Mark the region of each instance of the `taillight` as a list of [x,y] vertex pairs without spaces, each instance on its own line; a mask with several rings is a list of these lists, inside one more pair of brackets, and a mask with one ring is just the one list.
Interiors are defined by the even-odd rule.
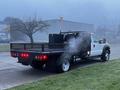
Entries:
[[21,52],[20,57],[25,59],[29,58],[29,53],[22,53]]
[[48,56],[46,55],[37,55],[39,56],[35,56],[35,59],[43,61],[47,61],[48,60]]

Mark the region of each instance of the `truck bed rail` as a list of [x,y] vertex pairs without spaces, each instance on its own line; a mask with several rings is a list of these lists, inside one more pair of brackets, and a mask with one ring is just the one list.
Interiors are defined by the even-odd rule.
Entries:
[[42,48],[40,49],[48,48],[48,43],[33,43],[35,44],[27,43],[11,43],[10,45],[10,49],[13,50],[22,50],[35,49]]
[[56,42],[56,44],[42,43],[33,43],[35,44],[27,43],[10,43],[10,50],[13,51],[26,50],[35,50],[39,51],[37,50],[44,52],[44,51],[48,51],[50,49],[63,49],[65,45],[66,44],[57,44]]

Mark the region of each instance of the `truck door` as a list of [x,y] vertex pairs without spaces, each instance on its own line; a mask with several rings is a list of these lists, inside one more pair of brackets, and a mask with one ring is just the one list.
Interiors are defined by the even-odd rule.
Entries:
[[95,36],[92,34],[91,37],[91,56],[94,56],[101,55],[103,50],[104,44],[99,42],[99,40],[97,40]]

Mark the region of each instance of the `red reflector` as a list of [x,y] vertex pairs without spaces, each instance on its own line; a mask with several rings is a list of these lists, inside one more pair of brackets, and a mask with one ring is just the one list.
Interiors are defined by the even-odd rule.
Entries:
[[48,56],[47,55],[43,55],[43,59],[46,60],[48,59]]
[[35,56],[35,59],[41,60],[45,61],[48,60],[48,56],[46,55],[38,55],[40,56]]
[[20,56],[22,58],[29,58],[29,54],[27,53],[21,53]]
[[18,56],[18,53],[14,52],[11,52],[11,56],[16,57]]

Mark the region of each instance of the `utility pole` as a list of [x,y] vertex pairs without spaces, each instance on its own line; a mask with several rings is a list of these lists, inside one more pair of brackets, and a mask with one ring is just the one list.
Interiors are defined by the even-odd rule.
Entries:
[[60,34],[62,32],[63,26],[63,22],[64,20],[63,19],[65,18],[61,17],[60,18]]

